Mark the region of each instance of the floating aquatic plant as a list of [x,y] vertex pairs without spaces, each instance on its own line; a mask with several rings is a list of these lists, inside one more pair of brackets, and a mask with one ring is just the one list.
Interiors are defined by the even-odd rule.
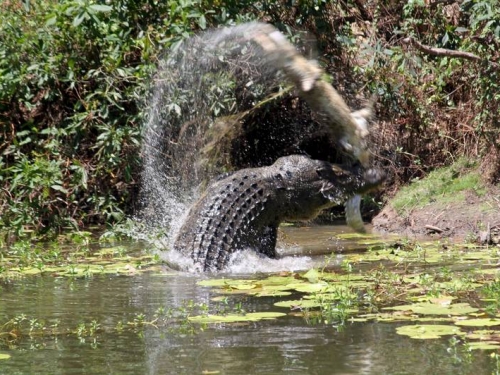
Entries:
[[456,321],[455,324],[459,326],[477,327],[496,326],[500,326],[500,319],[480,318],[476,318],[478,319],[469,319]]
[[193,316],[188,318],[190,322],[206,324],[211,323],[223,323],[246,322],[264,320],[274,319],[285,316],[287,315],[285,313],[277,312],[255,312],[253,313],[248,313],[240,315],[239,314],[217,315],[201,315]]
[[475,312],[479,311],[479,309],[471,307],[468,303],[445,304],[441,304],[429,302],[424,302],[412,304],[389,307],[384,308],[388,310],[393,310],[410,311],[416,314],[433,315],[464,315]]
[[493,342],[487,341],[480,341],[478,342],[472,342],[468,343],[468,347],[472,350],[496,350],[500,349],[500,343],[492,341]]
[[450,335],[463,335],[464,333],[457,327],[449,325],[436,325],[431,324],[427,325],[410,325],[398,327],[396,328],[396,332],[401,335],[405,335],[415,339],[438,339],[443,336]]
[[73,238],[71,244],[58,243],[40,244],[33,245],[26,241],[20,241],[10,248],[0,250],[0,279],[9,279],[27,276],[46,275],[77,278],[103,274],[126,275],[132,275],[146,271],[152,271],[161,272],[159,256],[143,251],[132,250],[124,246],[102,246],[95,243],[90,246],[87,235],[83,237],[85,241],[79,236]]

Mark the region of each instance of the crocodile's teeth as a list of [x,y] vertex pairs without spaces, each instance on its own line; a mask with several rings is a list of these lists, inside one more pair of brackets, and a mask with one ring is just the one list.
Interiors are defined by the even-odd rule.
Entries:
[[324,182],[320,191],[323,196],[332,202],[338,205],[340,205],[344,202],[345,198],[339,195],[339,193],[335,186],[332,183],[328,182]]
[[325,197],[330,200],[332,200],[333,196],[331,191],[333,187],[333,186],[331,183],[327,182],[323,182],[322,186],[320,190],[321,194]]

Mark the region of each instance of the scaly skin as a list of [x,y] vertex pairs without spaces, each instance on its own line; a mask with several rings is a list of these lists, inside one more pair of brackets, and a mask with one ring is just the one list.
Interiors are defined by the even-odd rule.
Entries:
[[276,257],[277,230],[280,222],[309,220],[315,217],[324,209],[341,204],[354,195],[364,193],[380,184],[384,177],[380,170],[357,167],[348,170],[324,161],[313,160],[305,156],[293,155],[280,158],[272,166],[257,168],[243,169],[212,183],[203,195],[192,208],[176,239],[174,248],[191,256],[200,271],[215,271],[225,269],[232,254],[237,250],[251,249],[272,258]]

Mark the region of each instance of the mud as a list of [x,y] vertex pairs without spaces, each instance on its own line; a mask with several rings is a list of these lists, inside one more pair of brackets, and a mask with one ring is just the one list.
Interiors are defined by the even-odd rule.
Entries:
[[436,197],[436,201],[426,206],[413,209],[411,212],[401,215],[392,207],[390,201],[385,207],[373,220],[373,231],[380,233],[394,233],[412,236],[430,235],[440,238],[450,238],[458,240],[466,240],[494,244],[500,244],[500,186],[489,186],[487,194],[479,196],[474,191],[466,191],[465,200],[460,202],[444,203],[439,201],[439,197]]

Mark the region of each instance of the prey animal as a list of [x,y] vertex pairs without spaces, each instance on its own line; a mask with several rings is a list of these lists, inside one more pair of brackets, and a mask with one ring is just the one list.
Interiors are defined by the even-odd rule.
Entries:
[[235,251],[249,249],[275,259],[278,226],[284,221],[301,221],[313,219],[324,209],[337,205],[341,205],[353,196],[365,193],[381,184],[384,178],[383,173],[377,169],[366,169],[361,166],[343,167],[324,161],[314,160],[304,155],[293,155],[279,158],[273,165],[266,167],[243,169],[213,182],[191,209],[175,240],[174,248],[192,258],[198,270],[211,272],[225,269]]

